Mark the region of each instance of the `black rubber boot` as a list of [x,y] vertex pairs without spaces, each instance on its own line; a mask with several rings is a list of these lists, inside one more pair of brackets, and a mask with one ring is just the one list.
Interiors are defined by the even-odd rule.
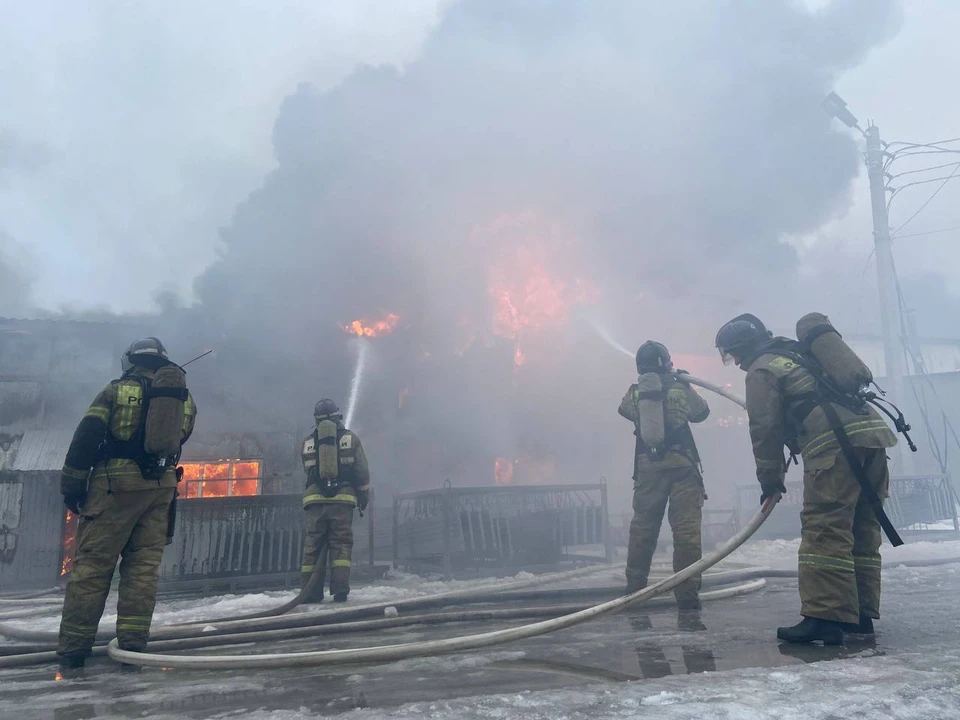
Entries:
[[678,621],[677,626],[680,631],[697,632],[704,631],[708,628],[702,622],[700,610],[680,610],[678,613]]
[[628,609],[629,622],[633,630],[639,632],[647,631],[652,629],[652,623],[648,614]]
[[843,631],[850,634],[866,636],[873,636],[875,632],[873,623],[873,619],[868,616],[861,615],[860,618],[859,623],[847,623],[843,624]]
[[825,645],[841,645],[843,641],[843,624],[839,622],[808,617],[804,617],[802,621],[795,626],[778,628],[777,633],[778,639],[791,643],[800,643],[821,642]]
[[[141,672],[141,666],[139,665],[127,663],[120,663],[120,672],[124,674],[136,674]],[[142,653],[146,652],[146,645],[144,644],[133,645],[127,644],[119,645],[120,649],[131,652]]]
[[347,602],[348,593],[336,593],[333,598],[334,602],[339,603],[343,603]]
[[84,667],[87,654],[83,652],[69,652],[60,656],[59,661],[59,674],[64,678],[71,678],[82,677],[84,673]]

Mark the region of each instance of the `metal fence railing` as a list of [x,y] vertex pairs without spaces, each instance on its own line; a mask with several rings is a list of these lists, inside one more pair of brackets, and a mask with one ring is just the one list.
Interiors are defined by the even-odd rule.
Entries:
[[63,538],[66,514],[59,488],[59,472],[0,472],[0,589],[7,590],[19,588],[29,589],[53,587],[60,579],[63,554]]
[[[955,496],[948,475],[894,476],[890,480],[890,491],[884,507],[894,526],[902,531],[926,532],[932,526],[945,524],[952,527],[952,532],[960,532]],[[787,491],[776,510],[753,537],[760,539],[794,538],[800,536],[800,511],[803,501],[803,482],[787,482]],[[759,485],[753,484],[737,487],[737,510],[742,515],[755,510],[759,496]]]
[[[519,569],[552,566],[566,559],[608,560],[612,555],[605,484],[592,485],[502,486],[471,488],[452,488],[397,495],[393,507],[393,556],[395,566],[422,572],[438,572],[447,577],[466,571],[497,568]],[[589,556],[572,554],[571,549],[589,545],[601,546],[604,554]]]

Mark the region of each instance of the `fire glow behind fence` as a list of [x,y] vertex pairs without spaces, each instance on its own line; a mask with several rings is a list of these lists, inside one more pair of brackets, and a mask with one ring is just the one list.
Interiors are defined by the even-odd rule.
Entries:
[[182,496],[186,498],[199,498],[258,495],[260,491],[261,471],[261,462],[256,460],[224,459],[212,461],[182,462],[181,464],[184,470]]

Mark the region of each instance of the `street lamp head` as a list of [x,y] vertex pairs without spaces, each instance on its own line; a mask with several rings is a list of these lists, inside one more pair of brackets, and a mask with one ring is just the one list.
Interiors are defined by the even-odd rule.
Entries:
[[850,128],[858,128],[858,120],[847,108],[847,103],[834,92],[830,92],[822,102],[821,105],[828,115],[839,120]]

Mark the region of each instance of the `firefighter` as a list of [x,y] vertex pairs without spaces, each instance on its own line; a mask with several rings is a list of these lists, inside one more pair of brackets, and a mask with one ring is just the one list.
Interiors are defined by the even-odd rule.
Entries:
[[[879,618],[881,574],[881,527],[850,462],[858,463],[877,496],[885,498],[888,488],[887,448],[896,445],[896,437],[873,407],[856,407],[836,395],[826,397],[804,346],[788,338],[775,338],[754,315],[740,315],[724,325],[717,334],[716,345],[725,363],[735,362],[745,372],[747,414],[762,502],[775,494],[785,492],[784,479],[787,466],[783,447],[803,456],[803,501],[799,572],[802,622],[794,626],[778,628],[778,638],[788,642],[842,643],[843,631],[873,635],[873,620]],[[843,453],[827,413],[836,416],[838,429],[848,438],[853,458]]]
[[[700,469],[700,460],[689,424],[703,422],[709,415],[709,406],[683,379],[683,371],[674,372],[672,360],[666,346],[649,340],[639,348],[636,357],[639,382],[630,386],[620,404],[619,414],[634,424],[636,440],[634,475],[633,518],[630,526],[626,575],[628,593],[646,587],[650,569],[665,511],[669,503],[668,517],[674,540],[673,568],[678,571],[701,559],[701,537],[702,507],[706,497]],[[692,630],[704,629],[700,620],[699,577],[693,577],[675,589],[679,628]],[[644,440],[643,433],[650,424],[661,433],[657,441]],[[649,379],[661,390],[647,393],[640,388]]]
[[[162,342],[152,337],[133,342],[121,357],[122,377],[109,383],[96,397],[76,428],[61,474],[61,490],[66,507],[79,518],[76,553],[65,595],[58,649],[61,671],[75,672],[82,668],[93,646],[118,558],[120,576],[116,630],[119,647],[133,652],[146,649],[156,598],[159,566],[168,535],[168,525],[179,477],[176,466],[182,446],[193,432],[197,408],[185,384],[183,370],[170,361]],[[158,444],[172,448],[169,456],[149,455],[145,449]],[[163,380],[173,377],[175,388],[168,388]]]
[[303,504],[305,515],[305,534],[302,564],[302,588],[306,589],[312,575],[317,571],[320,579],[304,602],[315,603],[322,601],[327,554],[330,559],[330,574],[329,589],[335,602],[347,602],[353,541],[352,526],[354,509],[359,508],[361,514],[368,504],[370,483],[368,463],[359,438],[344,426],[340,409],[332,399],[322,399],[316,405],[314,411],[316,426],[313,432],[305,438],[302,448],[302,462],[307,478]]

